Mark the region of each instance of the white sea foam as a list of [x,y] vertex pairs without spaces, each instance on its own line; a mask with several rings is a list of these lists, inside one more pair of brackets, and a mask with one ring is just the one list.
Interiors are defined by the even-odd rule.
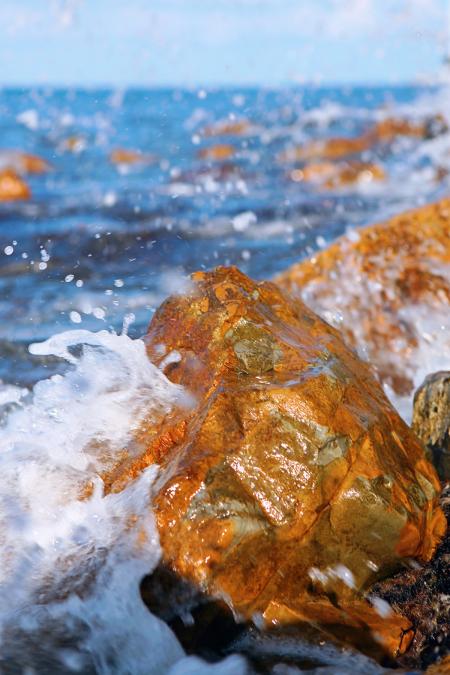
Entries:
[[[168,627],[146,609],[139,595],[139,581],[157,565],[161,553],[151,508],[152,483],[158,470],[153,465],[121,492],[105,494],[100,474],[125,451],[133,453],[133,433],[144,416],[167,412],[184,394],[184,389],[170,382],[147,358],[143,342],[103,331],[95,334],[79,329],[55,336],[29,349],[35,355],[56,355],[69,361],[68,372],[37,383],[28,402],[21,404],[20,397],[13,391],[16,408],[7,417],[0,439],[0,528],[1,536],[0,597],[0,670],[16,667],[28,672],[82,672],[159,675],[177,663],[174,673],[207,672],[199,661],[197,671]],[[236,658],[217,667],[217,673],[244,673],[244,662]]]

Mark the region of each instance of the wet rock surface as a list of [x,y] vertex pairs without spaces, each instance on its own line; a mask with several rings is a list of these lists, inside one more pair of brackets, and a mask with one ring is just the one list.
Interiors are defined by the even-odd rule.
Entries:
[[412,428],[428,449],[432,460],[437,469],[442,481],[450,481],[450,371],[442,371],[428,376],[416,392],[414,398],[414,408],[412,424]]
[[161,466],[154,503],[165,567],[209,597],[225,602],[242,621],[253,620],[269,628],[302,632],[311,624],[325,636],[351,643],[376,656],[404,652],[412,636],[409,621],[397,613],[381,613],[364,598],[372,583],[394,571],[410,556],[425,561],[430,558],[445,529],[445,520],[438,506],[439,482],[419,443],[388,402],[367,366],[344,344],[339,334],[299,301],[291,299],[272,283],[255,283],[234,268],[220,268],[214,272],[194,274],[192,290],[184,296],[173,296],[160,307],[151,324],[147,338],[149,356],[172,381],[186,386],[192,398],[190,409],[179,409],[155,429],[150,425],[142,430],[141,440],[148,445],[145,454],[110,477],[110,489],[117,490],[149,464],[156,462]]
[[341,330],[347,342],[375,367],[382,382],[387,385],[399,396],[409,396],[432,369],[432,364],[438,359],[445,361],[450,345],[449,337],[450,281],[450,199],[399,215],[386,222],[360,229],[349,237],[343,237],[311,259],[295,265],[274,280],[285,289],[300,297],[324,318]]

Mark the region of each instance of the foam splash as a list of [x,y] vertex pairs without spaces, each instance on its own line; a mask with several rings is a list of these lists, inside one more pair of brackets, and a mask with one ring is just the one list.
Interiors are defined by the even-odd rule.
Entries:
[[[0,670],[5,667],[38,672],[79,672],[160,675],[177,663],[176,672],[191,672],[192,659],[184,659],[184,652],[169,628],[146,609],[139,595],[139,581],[157,565],[161,553],[151,507],[152,484],[158,470],[151,466],[122,492],[105,495],[100,473],[124,452],[133,453],[132,435],[145,415],[167,413],[185,391],[171,382],[147,359],[144,342],[102,331],[96,334],[81,330],[59,334],[29,349],[33,354],[62,356],[72,367],[64,376],[56,375],[35,385],[30,402],[21,404],[8,414],[0,440],[0,521],[2,560],[0,571]],[[235,673],[244,672],[244,661],[234,659]],[[228,660],[218,672],[231,672]],[[87,486],[92,493],[85,497]]]

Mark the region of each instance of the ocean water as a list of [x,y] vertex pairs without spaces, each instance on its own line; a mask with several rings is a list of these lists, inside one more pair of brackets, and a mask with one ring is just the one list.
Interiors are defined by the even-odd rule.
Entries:
[[[278,155],[294,144],[332,135],[356,135],[374,122],[391,115],[417,117],[447,110],[447,93],[431,88],[346,88],[342,89],[146,91],[0,90],[0,150],[22,150],[43,156],[53,167],[49,174],[27,178],[33,194],[29,202],[0,205],[0,451],[1,472],[0,671],[15,673],[208,673],[235,675],[250,671],[238,654],[213,667],[186,655],[170,629],[144,607],[139,595],[139,580],[156,566],[161,553],[151,511],[151,491],[156,469],[152,467],[120,494],[105,496],[100,475],[120,452],[133,453],[132,435],[145,413],[166,411],[185,394],[147,361],[141,339],[156,307],[169,294],[182,287],[192,270],[233,263],[257,279],[267,278],[322,247],[346,231],[449,193],[450,178],[436,178],[436,168],[450,169],[450,135],[424,141],[400,138],[393,151],[366,156],[383,164],[388,177],[382,182],[363,182],[350,188],[328,191],[292,181]],[[209,124],[246,118],[252,122],[248,134],[211,138],[202,132]],[[148,163],[115,166],[108,157],[114,148],[134,148],[152,156]],[[234,156],[221,163],[200,158],[198,151],[218,143],[233,145]],[[380,672],[373,663],[344,665],[335,653],[324,659],[333,672]]]

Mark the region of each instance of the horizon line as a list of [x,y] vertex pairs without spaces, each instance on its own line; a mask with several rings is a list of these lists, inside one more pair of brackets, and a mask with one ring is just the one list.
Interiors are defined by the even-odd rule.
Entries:
[[58,90],[74,89],[79,90],[148,90],[179,90],[187,92],[194,92],[200,89],[212,92],[217,90],[248,89],[282,90],[307,88],[347,88],[424,87],[435,87],[444,84],[437,78],[402,80],[393,82],[376,80],[361,82],[339,81],[328,81],[318,82],[313,80],[302,82],[285,82],[269,84],[248,82],[244,83],[202,83],[188,84],[166,83],[133,83],[123,84],[108,82],[89,83],[75,82],[62,83],[58,82],[10,83],[0,83],[0,91],[38,88]]

